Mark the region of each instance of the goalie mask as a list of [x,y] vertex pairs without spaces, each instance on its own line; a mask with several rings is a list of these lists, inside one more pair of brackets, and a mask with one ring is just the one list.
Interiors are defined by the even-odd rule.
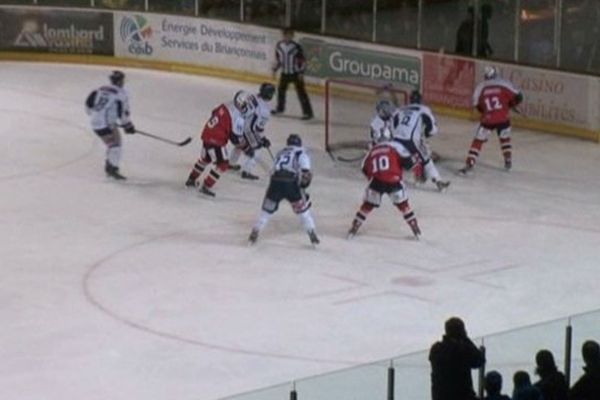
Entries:
[[394,111],[394,105],[388,100],[381,100],[377,102],[376,106],[376,110],[377,114],[381,119],[386,120],[390,119]]

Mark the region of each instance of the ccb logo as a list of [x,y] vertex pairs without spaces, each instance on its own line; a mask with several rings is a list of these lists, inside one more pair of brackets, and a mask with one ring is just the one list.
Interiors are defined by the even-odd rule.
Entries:
[[122,19],[120,27],[120,35],[123,42],[129,43],[128,50],[130,53],[138,55],[151,55],[153,52],[153,48],[149,43],[153,33],[152,28],[147,19],[143,16],[136,15],[132,16],[126,16]]

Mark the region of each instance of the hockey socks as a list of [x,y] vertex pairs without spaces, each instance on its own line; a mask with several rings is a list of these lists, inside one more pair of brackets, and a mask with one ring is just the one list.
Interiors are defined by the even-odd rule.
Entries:
[[500,137],[499,141],[500,139],[501,148],[505,164],[505,169],[510,170],[512,167],[512,149],[511,138],[509,137]]
[[362,224],[366,219],[369,213],[373,210],[374,206],[372,204],[364,202],[359,209],[356,214],[352,223],[352,225],[348,233],[348,238],[354,237]]
[[118,168],[120,162],[121,156],[121,146],[117,144],[115,145],[111,145],[107,148],[106,155],[106,161],[112,166]]
[[193,169],[190,173],[186,182],[186,186],[193,187],[195,186],[195,183],[198,178],[203,172],[208,164],[201,160],[198,160],[194,165]]
[[409,204],[407,200],[395,205],[403,214],[404,219],[410,227],[414,235],[417,239],[421,234],[420,228],[419,228],[416,217]]
[[472,142],[466,161],[467,166],[472,168],[475,164],[478,158],[481,151],[482,147],[485,142],[485,141],[475,138]]

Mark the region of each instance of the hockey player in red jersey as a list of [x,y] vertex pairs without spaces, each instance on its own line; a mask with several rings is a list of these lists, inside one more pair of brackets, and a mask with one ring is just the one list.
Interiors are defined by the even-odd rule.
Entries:
[[235,94],[233,101],[222,104],[213,110],[210,118],[205,125],[201,135],[202,145],[201,155],[191,171],[185,184],[188,187],[195,187],[197,181],[208,165],[214,164],[200,186],[200,192],[206,195],[214,197],[215,195],[211,189],[220,178],[221,174],[227,171],[229,167],[228,155],[226,147],[229,141],[238,142],[237,138],[242,136],[246,117],[252,113],[251,95],[243,91],[240,91]]
[[480,82],[473,93],[473,105],[481,113],[480,122],[470,148],[466,161],[466,165],[458,172],[465,174],[473,169],[483,145],[488,139],[491,133],[495,131],[499,139],[504,160],[504,168],[509,171],[512,167],[512,152],[511,135],[510,110],[523,101],[522,93],[510,82],[499,77],[496,68],[492,66],[485,66],[484,81]]
[[387,194],[395,205],[403,214],[405,220],[410,227],[417,240],[421,234],[416,217],[410,206],[402,180],[403,174],[403,168],[410,169],[414,165],[414,161],[409,151],[396,141],[390,141],[389,134],[383,133],[374,138],[375,145],[371,148],[363,161],[362,171],[369,180],[369,184],[365,191],[363,202],[356,214],[348,234],[348,238],[354,237],[362,224],[372,210],[380,205],[382,195]]

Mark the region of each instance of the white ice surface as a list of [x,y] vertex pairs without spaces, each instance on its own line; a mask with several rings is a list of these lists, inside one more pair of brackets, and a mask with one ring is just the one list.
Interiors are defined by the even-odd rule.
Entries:
[[[343,237],[359,204],[365,183],[357,170],[345,165],[335,165],[323,151],[322,99],[312,96],[318,119],[307,124],[291,118],[273,119],[267,130],[277,149],[290,131],[300,133],[313,154],[315,178],[310,190],[322,245],[313,251],[294,214],[284,204],[254,248],[246,246],[246,238],[258,213],[267,180],[263,169],[259,182],[248,182],[229,172],[218,182],[216,200],[207,200],[182,185],[199,152],[198,134],[213,106],[230,98],[240,88],[255,90],[254,85],[209,78],[127,69],[126,73],[136,127],[177,140],[191,135],[195,140],[185,148],[171,147],[140,136],[125,136],[122,172],[130,178],[125,184],[106,180],[103,172],[104,146],[89,130],[82,103],[91,89],[105,82],[110,68],[18,63],[1,63],[0,68],[0,242],[0,399],[209,399],[426,348],[441,335],[443,321],[452,314],[463,316],[472,335],[482,335],[599,308],[600,202],[600,146],[588,142],[519,130],[514,131],[514,171],[504,173],[495,137],[486,146],[474,177],[455,177],[452,171],[460,167],[470,142],[474,123],[440,118],[441,135],[433,144],[445,159],[439,169],[453,181],[448,193],[438,194],[430,186],[410,188],[410,198],[425,236],[421,242],[413,241],[399,213],[387,202],[372,214],[358,237],[350,242]],[[300,114],[293,88],[288,95],[289,113]]]

